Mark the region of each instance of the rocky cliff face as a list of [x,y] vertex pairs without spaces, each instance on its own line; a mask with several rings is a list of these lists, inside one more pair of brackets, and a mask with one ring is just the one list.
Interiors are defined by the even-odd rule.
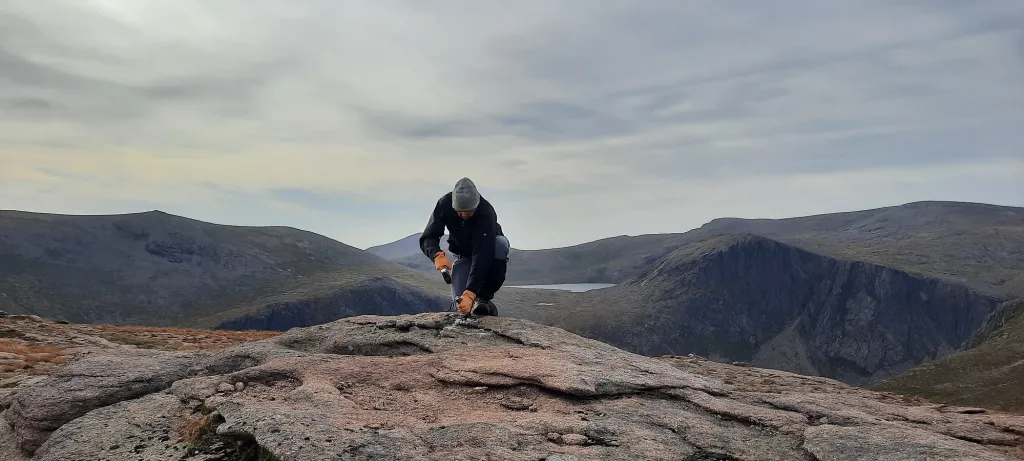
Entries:
[[636,280],[598,293],[581,295],[578,305],[539,320],[646,355],[694,353],[723,361],[737,361],[806,374],[828,376],[850,383],[867,383],[895,374],[923,361],[949,354],[966,342],[999,301],[960,285],[917,277],[901,271],[869,263],[839,260],[813,253],[776,241],[747,234],[718,236],[677,250]]
[[650,358],[631,354],[602,343],[527,321],[493,317],[463,321],[445,313],[393,317],[363,316],[290,331],[267,339],[235,345],[219,351],[171,351],[105,347],[83,353],[52,375],[0,394],[0,458],[18,461],[175,459],[180,460],[421,460],[482,459],[566,461],[590,459],[705,460],[1009,460],[1024,456],[1024,417],[971,408],[958,408],[854,388],[828,379],[709,362],[696,357]]
[[305,327],[329,322],[341,318],[367,314],[394,315],[442,311],[451,307],[451,299],[431,295],[385,277],[375,277],[365,281],[354,287],[324,296],[273,303],[256,312],[238,316],[217,325],[217,329],[283,331],[295,327]]
[[829,276],[819,281],[813,296],[800,316],[798,330],[808,349],[815,352],[811,361],[820,373],[848,382],[867,383],[899,373],[921,362],[950,354],[967,342],[986,317],[998,305],[998,299],[983,295],[964,286],[936,280],[919,278],[898,270],[863,262],[836,261]]
[[783,219],[716,219],[703,226],[699,231],[719,233],[750,233],[784,242],[839,259],[865,261],[905,271],[910,273],[967,285],[978,291],[1005,299],[1024,297],[1024,208],[975,203],[926,201],[876,209]]
[[1001,304],[975,333],[962,350],[934,361],[925,362],[903,373],[876,384],[873,388],[924,397],[964,405],[977,405],[1017,412],[1024,412],[1024,338],[1024,298]]

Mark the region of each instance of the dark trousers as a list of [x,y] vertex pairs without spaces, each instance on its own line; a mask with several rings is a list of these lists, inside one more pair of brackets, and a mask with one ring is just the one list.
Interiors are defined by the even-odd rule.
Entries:
[[[505,282],[510,246],[508,240],[503,236],[496,236],[495,258],[488,271],[481,289],[477,296],[479,300],[491,300]],[[451,288],[453,299],[461,295],[468,285],[469,272],[471,267],[471,259],[462,257],[457,254],[453,264]]]

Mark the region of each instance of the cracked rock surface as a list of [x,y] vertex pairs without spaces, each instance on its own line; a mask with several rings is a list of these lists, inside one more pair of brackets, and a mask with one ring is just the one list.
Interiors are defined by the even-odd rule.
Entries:
[[361,316],[289,331],[276,337],[229,347],[216,353],[137,350],[130,356],[119,350],[100,351],[72,361],[53,376],[19,389],[6,397],[5,427],[0,427],[0,456],[16,444],[23,459],[44,460],[98,459],[349,460],[800,460],[1007,460],[1024,458],[1024,416],[952,407],[849,387],[834,380],[678,357],[652,358],[636,355],[555,328],[513,318],[489,317],[466,322],[444,312],[393,317]]

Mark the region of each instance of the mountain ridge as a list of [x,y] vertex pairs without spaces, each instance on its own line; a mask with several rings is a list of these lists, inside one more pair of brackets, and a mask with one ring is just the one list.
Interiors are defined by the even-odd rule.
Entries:
[[[366,251],[392,261],[408,258],[411,256],[418,256],[425,259],[419,247],[419,239],[422,234],[421,232],[416,232],[396,241],[380,245],[368,247]],[[443,251],[448,251],[447,233],[439,241],[439,245]]]
[[328,295],[348,283],[385,274],[436,299],[443,298],[444,286],[423,273],[390,262],[375,255],[315,233],[286,226],[245,226],[216,224],[158,211],[109,215],[66,215],[2,210],[0,220],[0,298],[6,311],[64,318],[73,321],[167,325],[188,323],[195,318],[252,304],[285,293],[297,293],[304,297]]
[[[941,202],[921,203],[839,214],[841,219],[817,216],[779,220],[718,220],[686,233],[612,237],[558,249],[512,251],[507,284],[610,282],[616,287],[579,294],[554,294],[511,288],[501,290],[497,299],[502,313],[562,327],[579,334],[600,338],[626,350],[648,354],[697,354],[723,361],[741,361],[866,384],[963,348],[965,339],[1009,292],[998,290],[1019,276],[1024,209]],[[285,329],[363,313],[375,306],[409,305],[405,314],[444,309],[451,294],[432,269],[419,271],[312,233],[282,227],[212,226],[210,233],[181,231],[210,224],[151,211],[103,229],[136,246],[128,260],[158,258],[164,268],[192,267],[180,289],[187,293],[201,282],[246,293],[245,298],[196,299],[192,307],[217,304],[217,309],[199,314],[161,312],[164,322],[194,327]],[[88,260],[94,269],[108,254],[126,251],[99,238],[101,249],[89,254],[69,252],[44,240],[27,251],[73,265]],[[0,308],[17,312],[27,293],[46,300],[56,288],[30,284],[14,275],[22,291],[7,297],[12,278],[0,271]],[[91,245],[96,235],[36,224],[30,235]],[[113,277],[108,269],[70,274],[107,287],[148,273],[138,269]],[[203,279],[203,269],[210,266],[236,270],[244,277]],[[993,270],[989,274],[962,270],[959,277],[950,276],[963,261]],[[64,219],[73,229],[97,227],[89,219]],[[0,258],[20,247],[17,239],[0,243]],[[144,301],[152,286],[122,291]],[[174,282],[175,271],[158,272],[157,282]],[[252,239],[267,249],[251,252]],[[261,281],[251,273],[278,275]],[[902,315],[892,307],[898,305],[909,306]],[[138,225],[155,219],[159,225]]]
[[862,260],[892,267],[924,276],[933,276],[970,285],[976,289],[1008,299],[1024,295],[1024,251],[1019,244],[1024,241],[1024,208],[970,202],[920,201],[906,204],[865,210],[776,219],[719,218],[701,226],[701,230],[716,232],[745,231],[776,239],[834,257]]
[[[689,352],[723,361],[742,361],[804,374],[827,376],[857,385],[896,373],[927,359],[953,352],[963,344],[999,300],[938,278],[921,278],[900,270],[865,262],[835,259],[768,238],[746,233],[720,235],[696,240],[673,251],[635,279],[610,288],[574,295],[569,302],[550,310],[522,306],[511,313],[558,327],[644,355],[679,355]],[[811,351],[811,356],[791,363],[768,362],[771,349]]]
[[[597,283],[620,283],[633,278],[663,256],[695,239],[709,238],[722,233],[750,233],[778,240],[836,258],[876,263],[924,276],[942,278],[971,286],[975,289],[1005,299],[1024,296],[1024,249],[1019,242],[1024,242],[1024,208],[971,202],[939,201],[919,201],[884,207],[776,219],[723,217],[714,219],[697,228],[684,232],[609,237],[566,247],[537,250],[511,250],[507,280],[511,284]],[[429,273],[435,269],[421,254],[411,254],[392,261]]]

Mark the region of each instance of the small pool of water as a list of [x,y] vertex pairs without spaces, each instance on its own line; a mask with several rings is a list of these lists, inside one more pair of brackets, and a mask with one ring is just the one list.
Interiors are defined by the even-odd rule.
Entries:
[[553,290],[558,290],[574,292],[584,292],[597,289],[610,288],[616,284],[594,283],[578,283],[576,284],[560,284],[538,285],[511,285],[510,288],[544,289]]

